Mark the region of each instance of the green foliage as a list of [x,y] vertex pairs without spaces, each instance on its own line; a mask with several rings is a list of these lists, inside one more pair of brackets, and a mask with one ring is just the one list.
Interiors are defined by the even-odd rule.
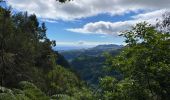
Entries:
[[[0,96],[0,100],[50,100],[51,96],[60,94],[65,96],[62,97],[58,96],[56,97],[60,99],[70,100],[70,98],[76,99],[78,100],[82,100],[82,98],[86,98],[86,100],[91,100],[92,96],[91,90],[86,87],[70,69],[67,61],[60,55],[56,52],[53,51],[52,46],[55,46],[55,41],[50,40],[46,37],[46,33],[47,27],[46,29],[45,23],[39,23],[37,18],[34,14],[29,16],[25,13],[21,13],[11,14],[10,10],[0,7],[0,22],[0,80],[2,86],[7,88],[1,88]],[[79,95],[76,94],[79,93]]]
[[[75,86],[79,86],[79,81],[78,79],[73,73],[66,69],[60,66],[56,66],[55,68],[48,73],[48,77],[50,84],[50,88],[48,88],[52,90],[50,91],[53,95],[55,94],[59,94],[63,93],[70,94],[71,96],[72,92],[72,91]],[[64,83],[64,87],[63,85]]]
[[50,98],[48,97],[40,90],[33,84],[28,82],[21,82],[20,85],[20,91],[19,89],[15,89],[13,90],[7,89],[2,87],[1,90],[0,96],[0,100],[50,100]]
[[[100,99],[105,100],[169,100],[170,96],[170,33],[170,15],[164,16],[162,22],[158,23],[156,28],[146,23],[139,23],[130,30],[125,32],[121,35],[125,37],[126,47],[122,51],[120,55],[113,57],[116,53],[111,51],[112,55],[108,55],[107,64],[111,70],[120,72],[122,74],[122,78],[115,78],[112,76],[107,76],[101,79],[100,82],[99,89],[93,92],[71,71],[68,62],[62,56],[52,50],[52,46],[55,46],[55,41],[49,40],[46,36],[46,29],[45,23],[39,23],[35,14],[29,16],[25,13],[21,13],[11,14],[11,10],[0,7],[0,80],[1,85],[0,90],[0,100],[51,100],[96,100]],[[101,54],[99,56],[95,56],[91,53],[100,53],[104,51],[102,47],[98,46],[101,51],[91,50],[94,52],[88,52],[91,56],[84,55],[72,61],[72,65],[78,69],[82,70],[81,74],[85,74],[87,78],[96,75],[98,77],[102,75],[110,75],[103,73],[100,69],[105,59]],[[59,0],[61,2],[65,2],[63,0]],[[85,69],[81,69],[83,66]]]
[[82,98],[86,98],[86,100],[92,100],[88,98],[92,98],[93,96],[92,97],[92,92],[86,87],[84,87],[83,83],[81,83],[79,79],[78,79],[74,73],[73,73],[68,69],[66,69],[60,66],[56,66],[53,70],[49,72],[48,76],[49,82],[50,85],[48,89],[50,90],[49,93],[49,94],[53,95],[53,98],[65,99],[68,100],[65,98],[74,98],[74,100],[82,100]]
[[12,90],[8,89],[4,87],[0,87],[0,100],[16,100],[16,97],[13,95]]
[[76,99],[68,95],[62,94],[56,94],[58,95],[54,95],[50,98],[52,98],[52,100],[76,100]]
[[106,78],[101,78],[100,81],[101,88],[107,91],[113,91],[113,87],[114,88],[116,83],[117,83],[118,80],[115,78],[108,76],[104,77]]
[[71,69],[70,66],[70,65],[63,55],[60,54],[56,51],[55,53],[57,57],[56,63],[59,65],[60,65],[66,68]]
[[[122,34],[126,39],[125,41],[127,44],[126,48],[124,49],[120,55],[114,58],[112,56],[108,56],[108,65],[109,63],[111,69],[118,70],[123,74],[124,78],[124,79],[118,82],[115,87],[110,87],[110,85],[106,85],[105,84],[103,89],[107,88],[116,89],[116,91],[112,93],[113,92],[107,92],[107,95],[111,95],[109,97],[115,96],[115,94],[118,94],[118,98],[122,96],[123,94],[123,98],[120,99],[122,100],[122,99],[129,100],[151,100],[149,99],[158,100],[168,100],[170,91],[169,92],[170,81],[169,77],[170,69],[170,62],[169,64],[170,56],[170,47],[169,49],[170,44],[169,37],[170,39],[170,34],[168,33],[161,32],[157,30],[153,27],[144,22],[145,23],[140,23],[133,27],[132,30],[127,31],[123,34]],[[106,76],[105,80],[108,80],[105,82],[109,82],[112,80]]]
[[87,83],[92,84],[97,84],[98,82],[98,78],[103,76],[104,74],[103,67],[105,58],[104,60],[104,57],[93,57],[85,56],[81,56],[75,59],[71,62],[71,68],[77,72],[78,74],[79,76],[80,74],[81,79],[85,80]]
[[22,82],[18,85],[20,85],[20,87],[23,91],[26,96],[32,100],[49,100],[49,97],[48,97],[39,89],[33,84],[28,82]]
[[118,55],[121,50],[122,46],[116,45],[110,44],[112,45],[101,45],[91,48],[83,50],[78,50],[64,51],[60,53],[63,55],[69,61],[70,61],[71,68],[79,75],[81,79],[85,80],[88,84],[92,86],[97,87],[99,78],[104,77],[106,75],[113,75],[117,77],[119,77],[119,73],[118,73],[114,71],[109,72],[111,73],[106,73],[106,72],[103,67],[104,67],[106,58],[104,55],[106,52],[112,55],[113,56]]

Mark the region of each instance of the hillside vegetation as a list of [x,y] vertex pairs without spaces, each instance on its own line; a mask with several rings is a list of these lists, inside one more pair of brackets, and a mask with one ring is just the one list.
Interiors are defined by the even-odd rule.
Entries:
[[73,70],[78,73],[79,76],[80,74],[81,79],[85,80],[88,84],[94,87],[97,87],[100,78],[105,76],[108,75],[112,75],[118,78],[122,77],[121,76],[118,72],[114,71],[108,73],[104,68],[105,66],[106,56],[105,58],[106,53],[108,53],[113,56],[114,56],[118,55],[121,50],[124,47],[119,45],[109,44],[111,45],[99,45],[95,47],[87,49],[77,50],[64,51],[60,52],[69,62],[72,70]]
[[65,59],[61,55],[56,52],[52,51],[52,46],[55,46],[55,41],[50,40],[46,37],[46,33],[47,27],[46,29],[45,23],[39,23],[37,19],[36,15],[27,15],[27,13],[21,13],[11,14],[11,10],[9,9],[0,8],[0,66],[0,81],[1,85],[0,94],[0,99],[3,100],[48,100],[52,98],[56,100],[56,98],[63,100],[65,98],[71,98],[74,100],[84,98],[90,99],[92,96],[91,90],[85,86],[85,85],[70,69],[69,65]]
[[[46,35],[46,29],[45,23],[40,23],[35,15],[29,15],[26,13],[12,13],[10,9],[5,9],[0,6],[0,100],[169,100],[170,98],[170,13],[165,13],[160,21],[154,26],[151,25],[145,22],[138,23],[130,29],[122,33],[121,36],[125,38],[126,45],[122,48],[117,48],[110,51],[103,56],[102,53],[107,50],[100,46],[83,52],[88,52],[86,53],[78,53],[81,54],[68,61],[71,61],[71,65],[66,61],[62,55],[52,49],[55,45],[55,41],[50,40]],[[87,83],[94,84],[98,83],[98,86],[92,89]],[[119,73],[120,77],[113,75],[115,71]],[[81,79],[88,80],[85,82]],[[103,63],[105,71],[103,71]],[[61,1],[68,1],[66,0],[58,0]]]

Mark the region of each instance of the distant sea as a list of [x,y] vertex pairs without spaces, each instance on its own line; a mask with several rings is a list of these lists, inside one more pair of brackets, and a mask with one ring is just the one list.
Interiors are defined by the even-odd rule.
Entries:
[[59,51],[66,51],[75,50],[86,49],[94,47],[95,46],[56,46],[52,48],[54,49],[52,50]]

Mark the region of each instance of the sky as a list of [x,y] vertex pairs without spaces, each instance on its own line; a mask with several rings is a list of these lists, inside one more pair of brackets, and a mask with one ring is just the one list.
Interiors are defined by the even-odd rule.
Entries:
[[40,22],[45,22],[48,29],[47,32],[47,37],[51,39],[56,41],[57,46],[64,46],[82,48],[90,47],[102,44],[113,44],[124,45],[124,38],[119,36],[120,33],[131,28],[134,24],[145,21],[149,23],[154,25],[156,23],[156,19],[161,19],[162,14],[170,10],[170,0],[75,0],[68,2],[64,3],[60,3],[54,0],[6,0],[7,5],[9,5],[16,11],[26,11],[30,14],[36,14]]

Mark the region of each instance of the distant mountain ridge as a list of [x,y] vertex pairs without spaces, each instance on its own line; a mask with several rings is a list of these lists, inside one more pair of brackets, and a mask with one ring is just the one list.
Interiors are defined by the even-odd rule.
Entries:
[[109,44],[107,45],[99,45],[91,48],[85,49],[74,50],[60,51],[58,52],[61,54],[69,61],[70,61],[80,56],[94,56],[92,57],[96,56],[100,56],[105,52],[110,52],[123,48],[123,45]]
[[99,45],[95,47],[91,48],[92,49],[104,50],[108,50],[119,49],[123,47],[123,45],[109,44],[107,45]]

